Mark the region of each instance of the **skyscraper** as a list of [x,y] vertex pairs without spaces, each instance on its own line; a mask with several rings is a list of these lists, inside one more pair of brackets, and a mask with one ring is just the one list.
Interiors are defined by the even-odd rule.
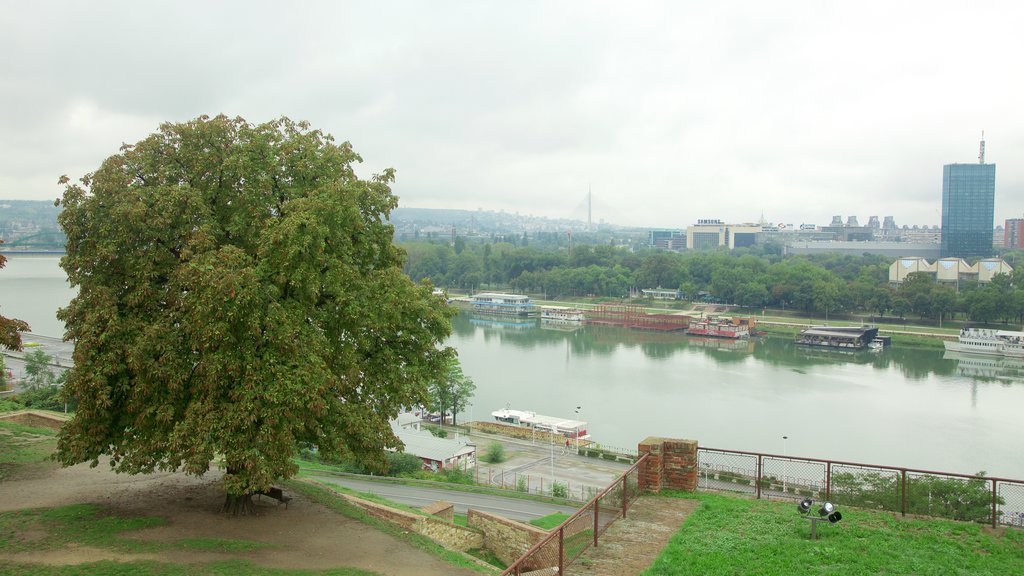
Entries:
[[984,164],[984,141],[982,139],[978,164],[948,164],[943,167],[941,256],[965,258],[992,256],[993,246],[995,164]]

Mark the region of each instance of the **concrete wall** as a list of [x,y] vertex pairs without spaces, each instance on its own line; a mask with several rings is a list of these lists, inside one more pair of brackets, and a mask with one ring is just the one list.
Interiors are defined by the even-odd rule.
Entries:
[[639,489],[659,492],[664,489],[676,490],[695,491],[697,487],[698,470],[697,441],[649,437],[638,445],[639,455],[650,454],[639,469]]

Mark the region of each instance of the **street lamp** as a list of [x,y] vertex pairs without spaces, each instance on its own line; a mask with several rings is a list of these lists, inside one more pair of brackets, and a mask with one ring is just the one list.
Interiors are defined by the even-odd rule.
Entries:
[[[576,453],[579,454],[579,436],[580,432],[579,428],[579,424],[577,424],[575,432],[576,448]],[[575,409],[575,413],[577,416],[577,421],[581,410],[581,406],[577,406]]]
[[787,487],[788,465],[788,457],[787,453],[786,442],[789,437],[785,435],[782,437],[783,441],[784,470],[783,473],[783,493],[785,493]]

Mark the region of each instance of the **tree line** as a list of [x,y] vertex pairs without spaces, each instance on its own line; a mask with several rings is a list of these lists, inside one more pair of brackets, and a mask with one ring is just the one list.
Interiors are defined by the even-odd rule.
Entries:
[[[1021,322],[1024,317],[1024,277],[1019,265],[1011,275],[998,275],[990,284],[964,280],[957,285],[939,283],[926,273],[911,274],[899,287],[889,285],[888,270],[895,258],[868,254],[783,255],[780,246],[768,245],[746,249],[676,253],[651,249],[630,250],[606,244],[569,246],[551,244],[518,246],[505,242],[472,242],[458,237],[455,242],[403,242],[408,257],[403,270],[415,281],[430,279],[435,286],[461,290],[504,289],[539,295],[546,299],[586,297],[623,298],[640,289],[658,288],[679,290],[687,300],[738,305],[749,308],[772,308],[825,317],[856,314],[905,319],[909,317],[940,324],[951,319],[978,322]],[[1011,265],[1024,262],[1019,251],[1003,255]]]

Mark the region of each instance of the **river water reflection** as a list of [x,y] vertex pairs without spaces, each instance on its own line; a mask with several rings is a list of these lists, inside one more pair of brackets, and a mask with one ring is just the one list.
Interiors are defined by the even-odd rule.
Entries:
[[[893,347],[879,353],[841,354],[797,348],[788,338],[759,338],[737,343],[603,327],[584,327],[570,330],[533,321],[521,325],[461,314],[454,319],[450,344],[458,350],[464,371],[478,387],[472,406],[460,419],[489,420],[491,411],[506,406],[555,416],[574,417],[577,405],[595,440],[609,446],[632,448],[647,435],[696,439],[702,446],[854,461],[967,473],[985,470],[991,475],[1024,479],[1024,379],[1024,363],[964,356],[947,358],[941,350]],[[73,296],[55,256],[13,256],[0,274],[0,313],[28,320],[37,334],[60,336],[63,330],[54,313]]]
[[573,331],[546,329],[537,321],[521,325],[478,318],[464,313],[455,319],[451,343],[458,351],[464,370],[478,385],[470,418],[487,420],[491,411],[505,406],[572,418],[577,405],[595,440],[607,445],[633,448],[647,435],[696,439],[703,446],[833,459],[967,473],[985,470],[990,475],[1024,478],[1024,455],[1021,450],[1024,415],[1024,383],[1020,379],[1024,365],[973,357],[947,358],[942,350],[891,347],[882,352],[840,353],[796,347],[790,338],[764,337],[738,343],[604,327],[583,327]]

